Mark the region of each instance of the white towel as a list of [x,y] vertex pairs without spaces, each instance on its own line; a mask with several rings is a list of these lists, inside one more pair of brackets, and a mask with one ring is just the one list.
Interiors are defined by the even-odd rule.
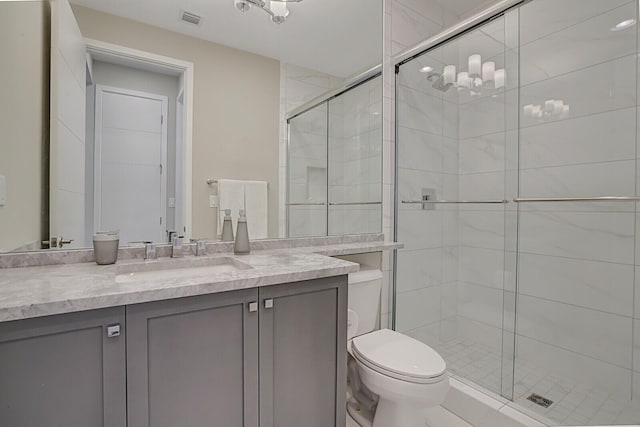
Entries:
[[221,225],[224,218],[224,211],[231,208],[231,212],[234,234],[237,227],[237,219],[239,215],[239,210],[243,208],[246,212],[249,236],[250,240],[260,239],[264,239],[268,237],[268,186],[266,181],[244,181],[238,180],[220,179],[218,183],[219,207],[219,221],[218,229],[221,233]]
[[244,181],[221,179],[218,182],[219,210],[218,234],[221,234],[222,230],[222,223],[225,215],[224,212],[227,208],[231,210],[231,214],[234,233],[237,228],[238,211],[244,208]]
[[268,238],[268,186],[266,181],[245,181],[246,210],[249,234],[250,239],[264,239]]

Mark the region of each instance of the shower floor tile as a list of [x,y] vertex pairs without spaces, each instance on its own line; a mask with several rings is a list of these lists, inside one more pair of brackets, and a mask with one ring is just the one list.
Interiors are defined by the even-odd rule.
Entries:
[[[515,372],[514,395],[514,402],[524,408],[549,420],[558,425],[575,426],[640,424],[640,401],[631,401],[625,396],[620,396],[602,391],[592,385],[579,383],[569,378],[565,378],[547,372],[544,368],[525,361],[519,361]],[[454,338],[449,340],[440,342],[436,345],[431,342],[427,342],[446,360],[449,371],[459,376],[468,379],[493,392],[500,394],[501,380],[501,355],[495,349],[467,338]],[[533,393],[539,394],[555,402],[548,408],[544,408],[526,399]],[[418,338],[420,333],[412,334]]]

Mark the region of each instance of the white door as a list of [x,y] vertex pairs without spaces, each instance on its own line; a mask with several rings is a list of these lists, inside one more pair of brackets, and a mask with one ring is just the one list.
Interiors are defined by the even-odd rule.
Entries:
[[50,132],[50,180],[49,235],[73,241],[70,247],[83,247],[85,242],[84,206],[85,202],[85,159],[86,47],[68,0],[53,0],[51,4]]
[[98,85],[96,89],[95,182],[94,196],[95,231],[120,230],[120,242],[124,245],[136,241],[166,242],[166,202],[167,112],[168,99],[164,96]]

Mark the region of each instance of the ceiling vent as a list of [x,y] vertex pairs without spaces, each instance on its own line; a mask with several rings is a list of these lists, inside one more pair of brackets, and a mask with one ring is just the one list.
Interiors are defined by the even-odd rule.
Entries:
[[187,23],[195,25],[199,25],[201,21],[201,17],[193,13],[186,11],[182,10],[180,14],[180,20]]

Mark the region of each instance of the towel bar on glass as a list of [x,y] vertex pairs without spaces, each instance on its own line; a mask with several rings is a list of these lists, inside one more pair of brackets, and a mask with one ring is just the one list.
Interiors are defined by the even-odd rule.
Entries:
[[[368,205],[381,205],[383,202],[342,202],[338,203],[334,202],[331,202],[327,204],[330,206],[345,206]],[[299,203],[288,203],[287,206],[323,206],[328,203],[322,202],[301,202]]]
[[473,200],[430,200],[426,200],[406,201],[404,200],[400,202],[403,204],[456,204],[504,204],[508,203],[508,200]]
[[383,203],[381,202],[330,202],[329,205],[332,206],[346,206],[365,205],[379,205]]
[[[215,179],[209,178],[206,181],[206,183],[209,185],[217,184],[219,183],[219,179]],[[269,184],[267,181],[267,186],[269,186]]]
[[558,198],[514,198],[512,202],[519,203],[551,202],[635,202],[640,201],[640,196],[599,196],[595,197],[580,197]]

